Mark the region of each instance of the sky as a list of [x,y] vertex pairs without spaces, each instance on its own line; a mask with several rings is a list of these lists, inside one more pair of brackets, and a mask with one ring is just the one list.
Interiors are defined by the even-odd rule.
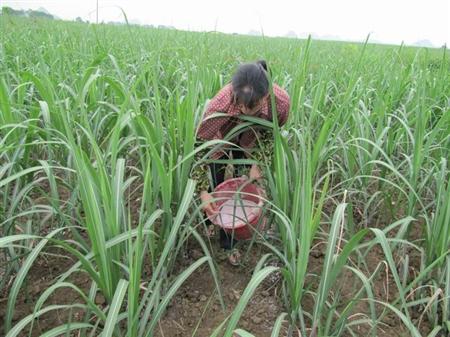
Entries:
[[[123,14],[119,8],[124,9],[129,21],[134,23],[160,25],[170,25],[180,29],[203,31],[215,30],[227,33],[247,33],[251,31],[262,31],[269,36],[285,36],[290,30],[302,37],[311,34],[324,38],[339,38],[344,40],[363,41],[370,32],[370,41],[394,44],[413,44],[421,40],[428,40],[435,46],[450,45],[450,0],[279,0],[225,0],[221,1],[213,0],[99,0],[99,21],[123,21]],[[72,20],[78,17],[96,22],[96,0],[36,0],[32,1],[0,0],[0,6],[9,6],[16,9],[37,9],[41,7],[62,19]]]

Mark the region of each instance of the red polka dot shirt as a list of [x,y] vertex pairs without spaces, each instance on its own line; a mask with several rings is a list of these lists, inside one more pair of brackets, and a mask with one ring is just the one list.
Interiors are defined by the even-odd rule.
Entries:
[[[240,123],[240,120],[234,116],[243,115],[238,104],[234,103],[232,85],[228,84],[219,91],[213,99],[209,102],[198,130],[197,133],[198,138],[205,140],[223,139],[231,129]],[[290,104],[290,98],[286,91],[277,85],[273,83],[273,91],[275,98],[279,126],[282,126],[288,119]],[[256,142],[256,138],[254,130],[250,129],[240,135],[239,139],[234,141],[240,146],[244,148],[252,148]],[[270,95],[262,102],[260,111],[253,116],[258,117],[272,122],[272,115],[271,100]],[[214,153],[213,159],[217,159],[224,155],[223,151]],[[211,116],[215,113],[224,113],[228,116]]]

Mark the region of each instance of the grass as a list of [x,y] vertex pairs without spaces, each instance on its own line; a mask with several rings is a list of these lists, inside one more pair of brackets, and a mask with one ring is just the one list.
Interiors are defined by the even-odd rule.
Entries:
[[[259,285],[272,273],[281,274],[279,288],[284,310],[273,325],[272,336],[359,336],[361,325],[369,335],[378,336],[388,315],[395,315],[406,336],[442,336],[450,333],[450,261],[449,257],[450,197],[448,158],[450,154],[450,64],[447,51],[371,44],[370,39],[363,44],[184,32],[180,31],[25,19],[0,15],[0,249],[5,265],[0,286],[7,294],[4,334],[11,337],[36,330],[35,322],[49,312],[69,312],[65,324],[52,327],[43,335],[53,336],[76,331],[84,336],[153,336],[177,290],[204,265],[211,274],[219,297],[223,298],[218,270],[210,244],[202,234],[202,219],[191,173],[197,152],[221,146],[218,140],[199,146],[194,139],[206,102],[227,82],[238,63],[262,58],[268,60],[272,81],[286,88],[292,100],[289,122],[280,130],[276,119],[271,123],[243,117],[245,125],[259,124],[273,130],[273,157],[259,163],[264,173],[268,195],[267,206],[273,225],[273,234],[255,235],[256,245],[266,247],[270,253],[263,256],[232,314],[212,333],[217,336],[251,336],[238,322]],[[27,290],[27,281],[37,260],[53,249],[73,259],[73,265],[40,294],[30,315],[13,322],[19,294]],[[205,255],[181,271],[175,267],[188,241],[196,241]],[[49,299],[60,289],[71,289],[81,296],[78,303],[50,304]],[[376,281],[387,270],[393,288],[389,298],[381,299],[375,295]],[[311,252],[321,246],[324,256],[318,272],[311,272]],[[89,290],[82,289],[71,280],[78,272],[89,275]],[[346,295],[345,280],[352,280],[352,299]],[[381,251],[377,266],[371,265],[370,255]],[[94,300],[99,293],[106,299],[103,307]],[[76,310],[82,312],[82,319],[74,320]]]

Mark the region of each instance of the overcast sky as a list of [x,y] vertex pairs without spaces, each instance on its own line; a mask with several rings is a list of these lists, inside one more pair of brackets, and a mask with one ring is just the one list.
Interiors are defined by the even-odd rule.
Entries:
[[[387,43],[399,44],[403,41],[409,45],[421,40],[430,40],[436,47],[445,44],[450,47],[450,0],[277,0],[270,1],[264,0],[163,0],[159,1],[141,0],[99,0],[99,21],[120,21],[124,19],[118,7],[123,8],[130,21],[143,24],[170,25],[180,29],[201,30],[216,30],[228,33],[247,33],[251,30],[263,30],[265,35],[276,36],[284,36],[289,31],[294,31],[297,35],[313,34],[324,36],[336,36],[348,40],[362,40],[371,32],[371,39]],[[63,19],[73,19],[78,16],[95,22],[96,0],[85,0],[13,1],[0,0],[0,6],[10,6],[17,9],[35,9],[42,7]]]

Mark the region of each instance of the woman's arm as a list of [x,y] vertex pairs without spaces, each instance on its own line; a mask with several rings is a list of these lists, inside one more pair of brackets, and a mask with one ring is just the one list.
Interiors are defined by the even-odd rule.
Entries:
[[[226,132],[232,122],[232,118],[230,118],[238,113],[232,109],[232,89],[231,84],[228,84],[218,92],[216,96],[209,102],[201,123],[197,132],[197,136],[201,139],[205,140],[222,139],[226,136]],[[224,116],[216,117],[212,115],[215,113],[225,113],[230,116]]]
[[279,86],[275,84],[273,86],[273,90],[276,104],[278,119],[279,126],[281,126],[285,124],[288,119],[290,106],[290,98],[287,92]]
[[202,201],[203,209],[207,216],[211,219],[218,214],[218,211],[217,206],[211,194],[205,191],[202,191],[200,195],[201,201]]

